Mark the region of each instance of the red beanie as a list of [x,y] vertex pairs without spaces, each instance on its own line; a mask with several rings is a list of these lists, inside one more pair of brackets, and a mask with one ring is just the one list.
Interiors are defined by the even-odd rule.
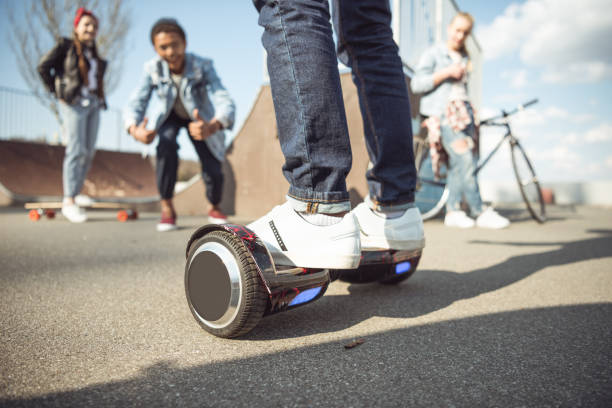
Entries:
[[76,28],[80,20],[83,16],[89,16],[93,18],[93,19],[97,21],[97,20],[96,16],[91,12],[93,11],[88,10],[83,7],[80,7],[77,11],[74,20],[74,28]]

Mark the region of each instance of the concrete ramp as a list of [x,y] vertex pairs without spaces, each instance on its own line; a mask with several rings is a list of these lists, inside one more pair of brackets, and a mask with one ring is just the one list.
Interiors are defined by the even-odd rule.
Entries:
[[[0,205],[15,205],[28,201],[59,200],[63,196],[62,181],[62,166],[65,147],[43,144],[12,141],[0,141]],[[86,179],[82,193],[97,199],[104,199],[139,204],[157,203],[159,197],[156,186],[154,169],[148,159],[142,158],[140,154],[98,150]]]

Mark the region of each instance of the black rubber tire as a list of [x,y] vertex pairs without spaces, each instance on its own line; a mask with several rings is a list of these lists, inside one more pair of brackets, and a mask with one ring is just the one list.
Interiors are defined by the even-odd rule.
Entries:
[[[218,337],[227,338],[233,338],[246,334],[256,326],[263,316],[268,302],[267,292],[260,279],[254,260],[240,239],[230,233],[223,231],[214,231],[195,241],[190,247],[185,274],[185,287],[189,308],[196,320],[204,330]],[[237,312],[231,321],[222,327],[212,327],[206,324],[206,320],[197,312],[189,291],[198,291],[193,281],[190,290],[190,274],[196,274],[189,266],[192,259],[198,248],[209,242],[215,242],[222,245],[230,251],[237,263],[240,276],[240,283],[241,295]]]
[[[414,274],[417,269],[420,257],[415,260],[411,260],[412,266],[410,271],[400,275],[389,274],[389,270],[393,270],[395,268],[395,264],[380,264],[363,265],[358,268],[359,269],[338,271],[339,273],[338,279],[343,282],[359,284],[375,282],[388,285],[394,285],[404,281]],[[380,279],[380,275],[386,275],[390,277]]]
[[378,264],[374,265],[370,265],[360,266],[356,269],[350,270],[342,270],[338,271],[339,273],[338,280],[349,283],[354,283],[358,284],[369,283],[378,281],[380,275],[385,273],[390,266],[383,264]]
[[513,141],[511,150],[513,167],[519,188],[524,201],[530,214],[537,222],[542,223],[546,220],[545,205],[540,185],[535,173],[534,169],[529,160],[522,146],[516,140]]

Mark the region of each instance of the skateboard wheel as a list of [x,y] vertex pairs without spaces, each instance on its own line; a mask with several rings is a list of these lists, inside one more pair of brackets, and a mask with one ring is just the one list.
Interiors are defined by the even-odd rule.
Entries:
[[117,219],[121,222],[125,222],[128,220],[132,219],[136,219],[138,218],[138,214],[136,210],[130,210],[122,210],[118,211],[117,215]]
[[30,220],[34,221],[38,221],[41,217],[40,210],[33,209],[29,211],[29,216]]
[[126,222],[129,218],[129,216],[128,212],[124,210],[120,210],[119,212],[118,210],[117,217],[118,221],[122,222]]
[[45,211],[45,214],[48,219],[52,219],[55,218],[55,211],[51,209],[49,209]]
[[256,264],[241,239],[225,231],[213,231],[196,240],[189,249],[185,272],[185,285],[187,301],[192,314],[203,329],[216,336],[227,338],[237,337],[246,333],[256,326],[263,316],[268,302],[268,294],[259,276]]

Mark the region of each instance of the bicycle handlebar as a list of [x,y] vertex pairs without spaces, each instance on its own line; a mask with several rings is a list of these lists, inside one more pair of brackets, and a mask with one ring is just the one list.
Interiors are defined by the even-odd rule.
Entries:
[[493,123],[492,122],[498,119],[505,118],[512,115],[517,113],[517,112],[521,111],[525,108],[534,104],[538,102],[538,98],[536,98],[519,105],[514,109],[511,111],[507,112],[502,110],[502,114],[497,116],[491,117],[484,120],[480,121],[480,125],[493,125]]

